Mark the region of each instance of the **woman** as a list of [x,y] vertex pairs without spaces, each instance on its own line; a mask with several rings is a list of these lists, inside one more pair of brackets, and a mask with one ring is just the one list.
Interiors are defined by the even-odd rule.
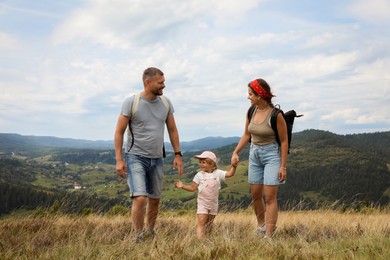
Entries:
[[232,165],[237,165],[240,160],[238,153],[244,148],[247,143],[251,141],[249,157],[248,180],[250,187],[254,211],[256,216],[258,225],[257,230],[257,234],[265,238],[271,237],[275,229],[278,216],[277,194],[279,185],[285,182],[286,178],[286,165],[288,149],[288,144],[287,129],[285,121],[281,112],[277,116],[277,129],[280,140],[280,148],[276,141],[274,132],[271,127],[270,123],[270,119],[274,106],[271,100],[274,96],[271,91],[270,87],[266,81],[262,79],[258,79],[251,81],[248,85],[248,98],[251,104],[256,107],[254,112],[251,117],[246,119],[245,131],[233,153],[231,159]]

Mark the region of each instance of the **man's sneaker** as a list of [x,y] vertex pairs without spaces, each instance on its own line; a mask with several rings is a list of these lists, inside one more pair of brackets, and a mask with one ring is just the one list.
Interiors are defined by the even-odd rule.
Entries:
[[155,236],[155,231],[153,229],[149,228],[147,228],[144,232],[144,239],[153,239]]
[[266,228],[265,225],[261,225],[263,226],[258,226],[256,232],[257,232],[257,236],[262,237],[264,237],[266,232]]
[[135,241],[136,243],[140,243],[144,242],[145,236],[143,232],[138,232],[136,235]]

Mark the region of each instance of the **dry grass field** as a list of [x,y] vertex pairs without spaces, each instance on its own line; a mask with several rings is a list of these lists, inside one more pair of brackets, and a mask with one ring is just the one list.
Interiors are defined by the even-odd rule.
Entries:
[[269,240],[258,238],[255,232],[255,219],[250,209],[245,211],[232,213],[221,213],[216,217],[213,235],[203,240],[197,240],[195,233],[196,216],[194,212],[162,212],[159,217],[157,228],[157,234],[155,238],[140,244],[135,244],[129,215],[121,216],[104,216],[90,215],[83,217],[57,214],[40,216],[28,215],[21,216],[13,215],[0,219],[0,259],[316,259],[390,259],[390,212],[373,209],[365,212],[311,211],[292,211],[280,213],[277,230],[273,238]]

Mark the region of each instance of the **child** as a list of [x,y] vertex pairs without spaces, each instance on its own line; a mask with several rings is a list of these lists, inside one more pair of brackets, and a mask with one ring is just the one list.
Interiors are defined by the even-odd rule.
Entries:
[[234,175],[237,167],[233,165],[229,171],[224,171],[217,168],[217,159],[215,154],[209,151],[204,151],[202,154],[193,156],[199,160],[200,171],[195,175],[191,185],[185,185],[180,180],[176,180],[175,187],[183,189],[192,192],[196,191],[198,188],[197,207],[197,227],[196,229],[198,238],[203,238],[205,235],[210,233],[212,228],[213,222],[218,210],[218,200],[219,190],[221,187],[221,180],[225,180],[225,177],[230,177]]

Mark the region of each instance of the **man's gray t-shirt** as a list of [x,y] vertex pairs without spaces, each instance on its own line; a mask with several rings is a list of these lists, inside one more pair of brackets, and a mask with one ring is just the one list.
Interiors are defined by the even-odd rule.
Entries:
[[[165,124],[168,114],[174,114],[174,109],[172,104],[168,98],[166,98],[170,107],[168,112],[160,97],[158,97],[152,101],[140,96],[138,107],[133,119],[131,119],[131,127],[134,137],[134,143],[131,148],[132,141],[132,137],[128,128],[127,133],[127,138],[126,153],[140,155],[149,158],[159,158],[163,157],[163,148]],[[134,95],[125,99],[122,106],[121,114],[127,117],[131,117],[132,111],[132,106],[135,96]]]

